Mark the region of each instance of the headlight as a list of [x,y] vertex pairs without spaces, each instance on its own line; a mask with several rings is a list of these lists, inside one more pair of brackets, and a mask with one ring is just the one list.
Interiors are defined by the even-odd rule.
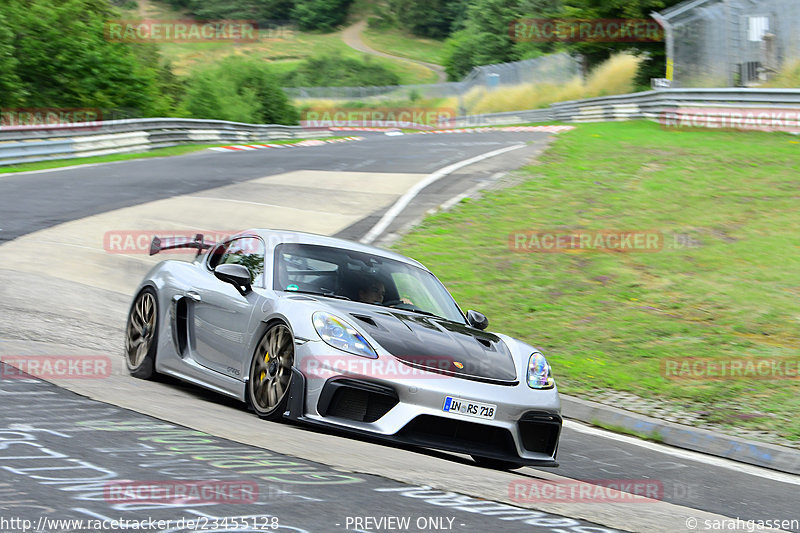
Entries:
[[554,381],[551,374],[550,366],[544,356],[538,352],[534,352],[529,359],[527,375],[527,380],[528,386],[534,389],[548,389],[554,387]]
[[330,346],[352,354],[372,358],[377,358],[377,354],[367,341],[358,331],[345,321],[327,312],[315,312],[312,318],[314,326],[321,339]]

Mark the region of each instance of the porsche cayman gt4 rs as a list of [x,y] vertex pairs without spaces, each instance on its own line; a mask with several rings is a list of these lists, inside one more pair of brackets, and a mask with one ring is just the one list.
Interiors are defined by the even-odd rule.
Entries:
[[194,261],[166,260],[155,266],[144,278],[134,296],[126,327],[125,360],[131,375],[146,379],[160,372],[247,402],[259,417],[276,420],[284,417],[402,443],[468,454],[481,464],[505,469],[524,465],[557,466],[555,460],[561,427],[560,402],[548,362],[537,349],[511,337],[486,331],[488,319],[477,311],[462,311],[438,279],[420,263],[398,254],[344,240],[290,231],[250,230],[213,244],[205,242],[200,234],[193,240],[152,239],[151,254],[170,249],[197,249]]

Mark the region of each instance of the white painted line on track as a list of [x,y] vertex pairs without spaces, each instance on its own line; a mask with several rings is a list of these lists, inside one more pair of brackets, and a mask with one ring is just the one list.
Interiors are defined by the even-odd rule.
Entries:
[[[308,211],[308,209],[294,207],[285,205],[265,203],[250,201],[232,199],[220,197],[214,197],[192,196],[187,195],[186,198],[208,201],[230,202],[251,205],[261,206],[265,207],[285,209],[301,211]],[[314,212],[329,215],[337,215],[341,213],[317,210],[314,210]]]
[[708,455],[702,453],[673,447],[639,439],[634,437],[614,433],[570,420],[564,420],[563,425],[567,428],[582,433],[605,438],[642,447],[659,453],[706,464],[772,480],[796,485],[800,485],[800,476],[784,473],[738,462],[720,457]]
[[392,206],[364,237],[360,241],[361,243],[370,244],[375,241],[402,212],[415,197],[425,188],[436,181],[448,175],[461,168],[504,153],[524,147],[526,144],[520,143],[515,145],[492,151],[449,165],[438,170],[431,174],[421,181],[417,183],[399,199]]

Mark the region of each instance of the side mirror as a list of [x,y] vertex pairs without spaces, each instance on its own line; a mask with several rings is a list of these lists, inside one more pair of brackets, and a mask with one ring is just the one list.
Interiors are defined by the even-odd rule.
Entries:
[[480,312],[473,310],[468,310],[466,316],[468,324],[472,327],[481,330],[487,329],[489,323],[488,318]]
[[234,285],[243,296],[251,291],[251,279],[249,270],[244,266],[240,264],[223,264],[215,267],[214,272],[215,276],[222,281]]

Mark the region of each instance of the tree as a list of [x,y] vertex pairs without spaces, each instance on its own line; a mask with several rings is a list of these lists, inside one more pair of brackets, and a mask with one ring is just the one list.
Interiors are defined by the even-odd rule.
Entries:
[[282,85],[286,87],[331,86],[377,86],[396,85],[400,81],[398,75],[384,66],[365,55],[363,60],[345,57],[340,54],[326,53],[303,60],[297,68],[282,77]]
[[267,66],[260,62],[238,57],[232,56],[215,65],[195,71],[188,81],[184,106],[194,118],[216,119],[252,123],[263,123],[296,124],[299,119],[299,114],[289,101],[282,89],[276,84],[275,79]]
[[[109,41],[104,36],[104,22],[114,17],[114,11],[108,0],[39,0],[32,2],[21,0],[5,0],[9,3],[3,10],[7,20],[3,26],[6,37],[0,36],[0,48],[11,43],[15,62],[7,62],[0,77],[6,83],[10,80],[21,88],[15,93],[22,97],[20,104],[29,107],[93,107],[109,109],[124,108],[137,110],[138,114],[148,116],[171,107],[163,101],[158,82],[159,70],[162,66],[157,51],[152,50],[146,62],[140,60],[135,47],[129,44]],[[4,54],[0,50],[0,62]]]
[[515,20],[527,18],[604,19],[643,19],[652,21],[650,14],[676,4],[682,0],[471,0],[460,29],[448,38],[445,56],[445,65],[450,79],[459,79],[474,66],[523,59],[560,50],[565,50],[584,58],[588,69],[604,61],[613,53],[625,51],[648,57],[643,63],[636,81],[640,84],[648,83],[653,73],[664,73],[664,42],[581,42],[567,43],[545,42],[515,42],[509,35],[510,24]]
[[20,105],[24,99],[24,95],[21,81],[17,75],[18,61],[15,57],[13,43],[13,33],[9,27],[5,17],[0,12],[0,107],[12,107]]
[[353,0],[296,0],[293,8],[291,12],[292,18],[302,30],[309,30],[332,31],[346,20],[348,9]]
[[461,18],[468,5],[468,0],[389,0],[388,7],[390,12],[395,14],[397,20],[401,26],[416,35],[438,39],[443,39],[450,34],[456,22]]
[[459,79],[475,66],[516,60],[518,58],[510,32],[511,24],[521,17],[520,0],[472,0],[468,6],[462,29],[448,41],[445,53],[445,66],[450,79]]
[[[637,42],[587,43],[572,43],[567,47],[571,52],[582,55],[586,60],[586,66],[590,68],[604,61],[614,53],[624,51],[646,56],[646,60],[642,62],[635,83],[642,88],[649,87],[649,78],[654,77],[663,77],[665,70],[665,44],[661,42]],[[566,13],[570,18],[593,19],[643,19],[652,21],[651,13],[673,6],[683,0],[564,0]]]

